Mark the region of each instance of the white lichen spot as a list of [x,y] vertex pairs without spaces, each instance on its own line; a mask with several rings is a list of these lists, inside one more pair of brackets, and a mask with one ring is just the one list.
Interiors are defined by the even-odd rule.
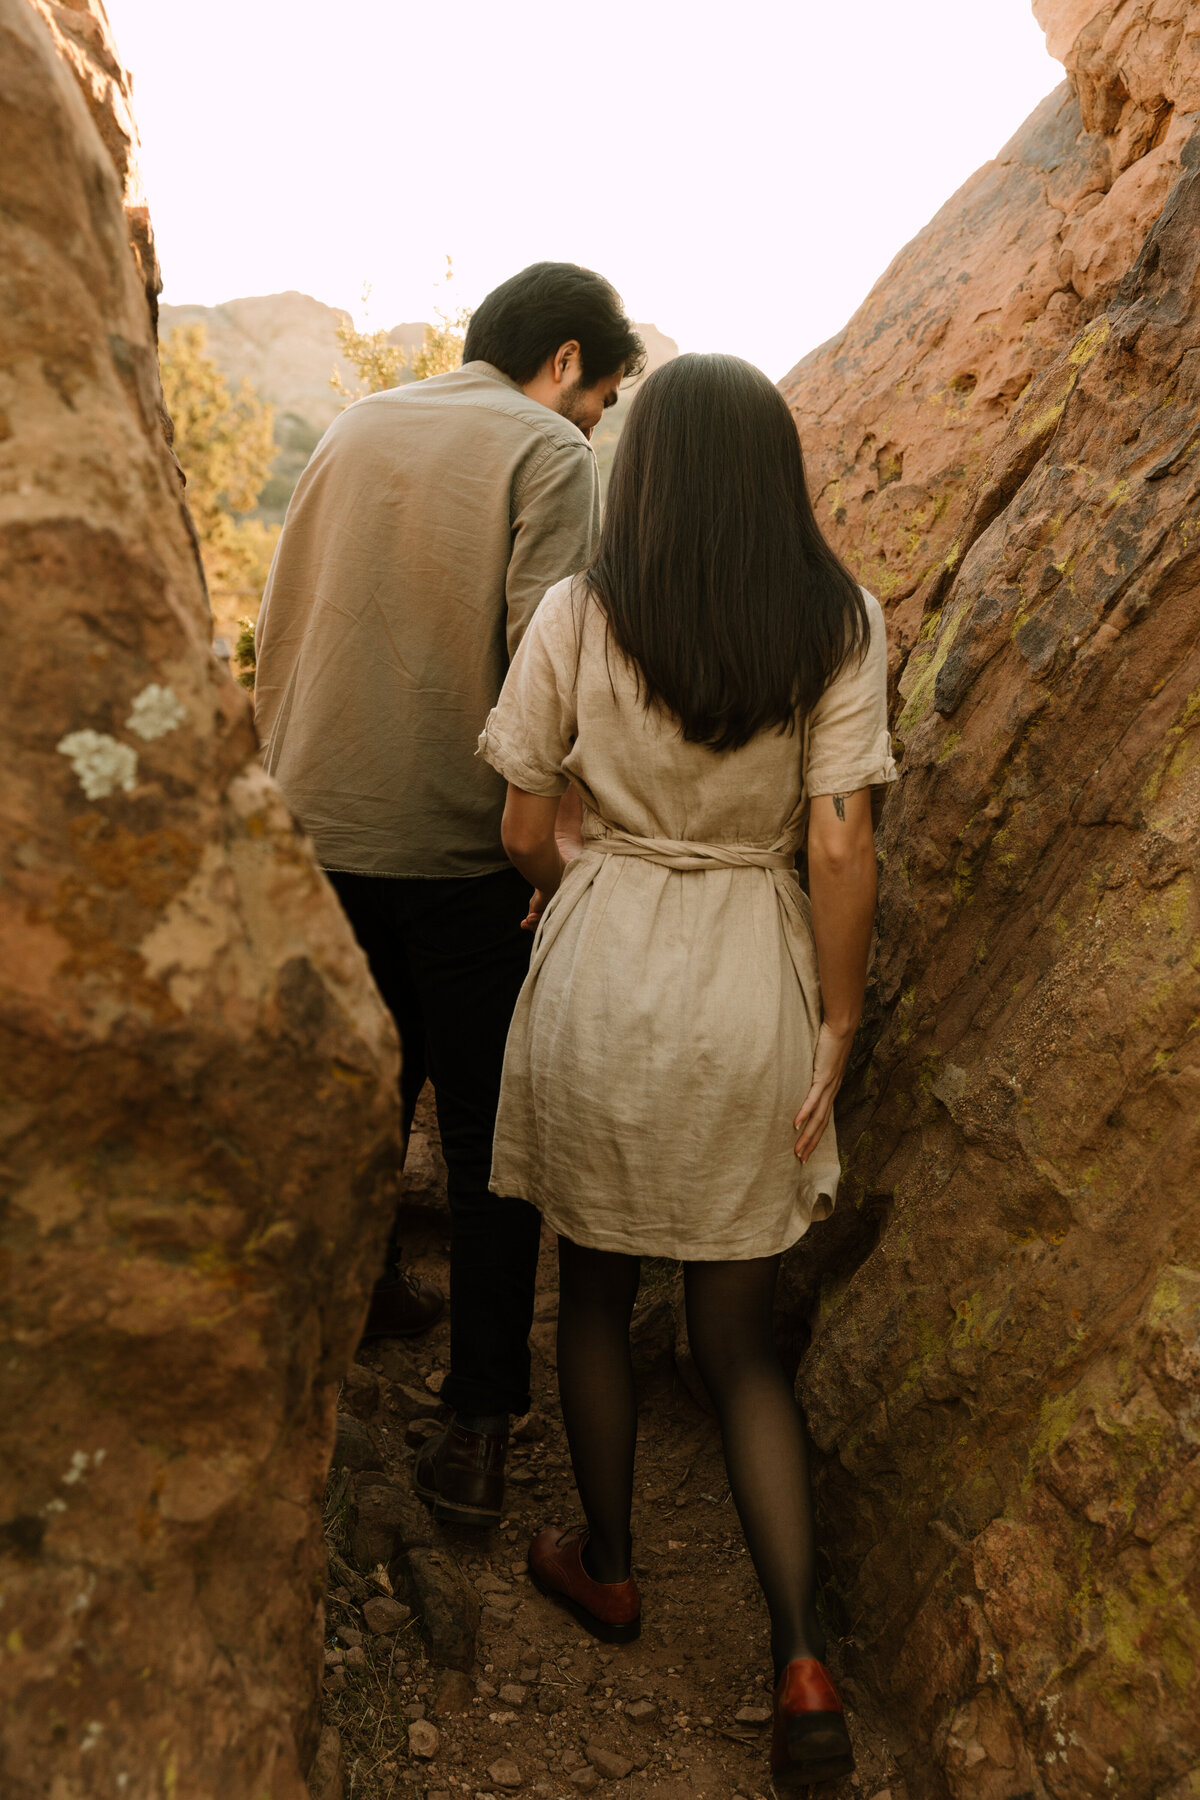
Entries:
[[78,1450],[72,1454],[70,1466],[68,1470],[61,1479],[64,1485],[75,1485],[87,1470],[90,1460],[88,1453]]
[[89,1577],[86,1589],[77,1595],[68,1610],[70,1615],[77,1615],[86,1611],[89,1605],[97,1584],[97,1576],[93,1573]]
[[67,1511],[67,1503],[60,1497],[54,1497],[46,1503],[40,1510],[43,1515],[60,1513]]
[[186,721],[187,711],[171,689],[152,682],[135,697],[130,714],[126,721],[126,727],[147,741],[162,737]]
[[1067,1745],[1067,1736],[1060,1730],[1055,1732],[1055,1742],[1061,1747]]
[[110,796],[118,787],[129,793],[137,784],[137,752],[107,734],[86,729],[65,735],[56,746],[58,752],[68,757],[88,799],[100,799]]
[[87,1724],[80,1742],[80,1750],[84,1753],[89,1752],[95,1748],[103,1734],[103,1724],[98,1721],[92,1721]]
[[70,1467],[61,1479],[64,1485],[73,1485],[78,1482],[87,1471],[89,1466],[98,1467],[106,1455],[106,1451],[102,1448],[91,1454],[78,1450],[72,1454]]
[[1112,1789],[1116,1787],[1119,1777],[1115,1767],[1109,1765],[1106,1769],[1104,1784],[1106,1788]]

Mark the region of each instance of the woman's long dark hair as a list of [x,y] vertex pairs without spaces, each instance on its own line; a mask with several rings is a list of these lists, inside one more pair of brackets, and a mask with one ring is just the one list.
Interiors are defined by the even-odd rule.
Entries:
[[761,371],[731,355],[684,355],[655,370],[636,395],[616,451],[599,548],[585,579],[606,614],[615,641],[636,667],[647,706],[660,703],[679,719],[685,739],[722,751],[740,747],[765,728],[790,729],[813,705],[846,658],[865,649],[870,634],[861,591],[820,532],[809,498],[796,428],[781,394]]

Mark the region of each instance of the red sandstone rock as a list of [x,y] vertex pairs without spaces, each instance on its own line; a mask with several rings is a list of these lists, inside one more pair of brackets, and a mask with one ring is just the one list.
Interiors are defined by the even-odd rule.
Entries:
[[[821,1499],[856,1666],[890,1719],[914,1797],[995,1800],[1191,1794],[1200,1757],[1200,1354],[1200,585],[1200,134],[1192,135],[1168,201],[1145,239],[1116,217],[1098,241],[1116,280],[987,428],[971,459],[938,441],[915,402],[886,422],[893,456],[924,471],[909,506],[936,522],[906,563],[898,522],[875,534],[876,504],[848,508],[840,543],[861,561],[886,553],[908,595],[897,650],[903,777],[885,807],[873,1051],[842,1109],[851,1165],[839,1217],[812,1235],[798,1279],[825,1285],[801,1382],[825,1465]],[[947,346],[978,332],[971,278],[955,311],[928,234],[898,260],[836,352],[897,373],[919,342],[926,295]],[[1096,7],[1055,7],[1095,95],[1127,88],[1145,115],[1155,94],[1194,93],[1196,38],[1181,6],[1104,8],[1126,62],[1109,83],[1093,40],[1077,48]],[[823,351],[792,379],[812,464],[833,468],[871,416],[872,397],[836,401]],[[1124,156],[1138,133],[1125,104],[1091,118]],[[1155,24],[1174,14],[1175,48],[1154,61]],[[1028,196],[1013,176],[1014,234],[1030,219]],[[868,347],[864,319],[891,325]],[[951,436],[963,446],[968,431],[947,408]],[[864,481],[865,451],[844,480]]]
[[[5,1206],[0,1216],[0,1561],[3,1575],[0,1788],[7,1800],[100,1796],[302,1800],[315,1734],[324,1560],[318,1504],[332,1445],[334,1387],[351,1354],[386,1218],[395,1154],[395,1038],[332,894],[258,764],[246,700],[212,661],[201,578],[159,421],[153,331],[123,212],[123,175],[41,17],[25,0],[0,0],[0,648],[5,688],[0,787],[0,1158]],[[62,9],[86,38],[99,9]]]
[[819,518],[853,570],[888,608],[894,664],[912,648],[930,584],[955,546],[969,494],[1002,436],[1022,395],[1111,296],[1162,209],[1200,96],[1200,25],[1187,0],[1100,7],[1094,0],[1038,0],[1035,10],[1075,78],[1047,98],[994,161],[976,172],[893,262],[843,331],[801,361],[780,385],[796,417]]

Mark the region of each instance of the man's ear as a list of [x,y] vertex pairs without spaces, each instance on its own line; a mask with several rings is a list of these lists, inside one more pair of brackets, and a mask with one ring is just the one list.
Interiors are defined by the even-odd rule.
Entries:
[[580,346],[577,340],[569,340],[560,346],[554,357],[552,369],[556,382],[562,383],[572,360],[580,358]]

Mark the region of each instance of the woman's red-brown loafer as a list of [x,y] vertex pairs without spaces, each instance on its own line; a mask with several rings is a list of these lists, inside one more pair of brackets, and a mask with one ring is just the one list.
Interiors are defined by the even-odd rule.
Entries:
[[533,1582],[540,1592],[563,1603],[585,1629],[603,1642],[618,1643],[630,1642],[640,1634],[640,1595],[632,1575],[619,1583],[603,1584],[591,1579],[582,1563],[582,1552],[587,1540],[586,1528],[546,1527],[533,1538],[528,1555],[528,1567]]
[[854,1757],[840,1698],[824,1665],[817,1658],[805,1657],[787,1663],[775,1689],[771,1769],[777,1792],[785,1796],[803,1791],[817,1783],[836,1779],[853,1771]]

